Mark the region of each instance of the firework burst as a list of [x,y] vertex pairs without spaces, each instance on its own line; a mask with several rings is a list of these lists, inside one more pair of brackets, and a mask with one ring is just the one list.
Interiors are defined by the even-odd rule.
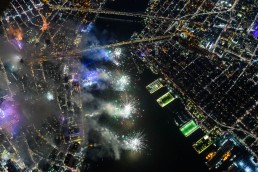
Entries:
[[124,75],[121,76],[117,79],[114,81],[114,84],[115,90],[120,91],[125,91],[126,89],[130,84],[130,78],[128,76]]
[[144,136],[143,132],[135,132],[130,136],[122,138],[124,139],[123,141],[123,145],[124,149],[129,150],[136,152],[140,152],[146,148],[145,140],[145,136]]

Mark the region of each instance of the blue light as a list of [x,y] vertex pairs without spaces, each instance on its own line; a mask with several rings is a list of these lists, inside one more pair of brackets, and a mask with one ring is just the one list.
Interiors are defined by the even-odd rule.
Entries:
[[258,38],[258,22],[256,22],[253,29],[254,29],[253,35]]
[[253,33],[254,36],[257,37],[258,37],[258,30],[255,30]]
[[257,165],[253,163],[251,159],[247,160],[248,159],[243,159],[239,161],[238,160],[237,164],[240,169],[242,169],[242,171],[247,172],[258,172],[257,169]]
[[145,57],[145,53],[143,52],[142,51],[140,55],[142,56],[140,57]]
[[92,61],[90,62],[82,62],[85,67],[88,67],[95,62]]
[[83,79],[89,81],[95,81],[99,79],[99,72],[97,71],[86,71],[85,73],[84,71]]
[[84,60],[90,60],[91,62],[102,61],[112,61],[112,57],[111,56],[106,49],[100,49],[98,50],[90,50],[90,51],[85,53],[84,56]]
[[110,60],[110,56],[108,52],[106,50],[102,49],[98,51],[100,52],[100,54],[104,59],[105,61],[109,61]]
[[244,167],[244,162],[242,161],[240,161],[239,164],[240,167]]
[[245,170],[245,172],[252,172],[251,168],[249,167],[247,167],[243,170]]
[[91,22],[86,28],[82,28],[81,31],[81,32],[85,33],[89,33],[94,27],[94,26]]

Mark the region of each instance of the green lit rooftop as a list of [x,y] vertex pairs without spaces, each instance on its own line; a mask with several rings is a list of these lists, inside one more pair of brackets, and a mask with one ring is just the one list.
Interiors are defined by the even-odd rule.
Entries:
[[184,135],[185,136],[187,137],[197,130],[199,127],[192,119],[191,121],[190,121],[180,128],[180,130]]
[[169,92],[165,94],[158,99],[157,100],[157,101],[161,107],[165,107],[167,105],[175,99],[171,94],[170,92]]

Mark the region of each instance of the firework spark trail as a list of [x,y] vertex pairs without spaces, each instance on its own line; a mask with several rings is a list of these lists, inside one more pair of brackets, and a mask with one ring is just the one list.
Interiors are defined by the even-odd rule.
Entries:
[[[138,105],[136,99],[132,96],[130,90],[131,86],[130,76],[125,72],[121,71],[121,66],[116,64],[115,62],[117,59],[122,60],[120,56],[121,54],[121,49],[116,49],[113,51],[109,51],[110,60],[108,61],[116,65],[116,69],[106,69],[99,67],[96,69],[90,69],[86,67],[83,72],[83,76],[82,83],[83,87],[90,88],[92,85],[101,83],[99,81],[104,81],[111,84],[111,88],[105,88],[101,91],[108,91],[109,89],[113,90],[117,98],[114,100],[108,100],[97,99],[93,96],[95,104],[99,104],[98,110],[94,110],[85,114],[86,117],[91,120],[97,120],[103,113],[108,115],[114,119],[121,124],[120,127],[122,128],[117,128],[118,132],[115,132],[109,128],[103,128],[98,131],[101,136],[102,140],[100,143],[95,143],[95,145],[101,145],[105,147],[106,145],[110,144],[112,149],[110,156],[114,156],[116,160],[120,158],[121,150],[136,152],[140,152],[144,150],[147,146],[145,141],[145,137],[143,132],[132,132],[130,127],[127,134],[122,134],[125,128],[127,127],[127,124],[123,125],[125,121],[130,123],[128,125],[132,125],[131,123],[134,123],[137,116],[138,111],[136,105]],[[99,60],[94,64],[96,65]],[[96,122],[99,126],[98,122]],[[86,96],[89,97],[89,95]]]
[[135,133],[131,133],[133,134],[129,136],[124,136],[123,139],[122,143],[123,149],[128,150],[130,150],[136,152],[140,152],[147,148],[145,137],[143,133],[144,132],[133,132]]
[[124,75],[121,76],[117,79],[115,79],[114,84],[115,90],[120,91],[124,91],[126,90],[126,86],[127,88],[130,84],[130,78],[128,76]]
[[[79,59],[73,59],[63,60],[62,63],[51,61],[48,62],[55,64],[63,78],[64,75],[68,78],[65,85],[67,92],[63,92],[60,85],[65,83],[55,83],[49,82],[48,77],[41,81],[48,84],[45,91],[34,93],[34,88],[37,92],[39,87],[27,88],[23,84],[23,90],[19,87],[16,98],[18,109],[23,114],[14,114],[10,115],[6,109],[0,106],[0,118],[8,119],[6,123],[14,126],[14,123],[25,123],[29,122],[36,126],[36,128],[41,127],[42,121],[46,121],[47,114],[56,114],[61,126],[66,126],[65,121],[71,118],[63,115],[62,107],[67,106],[69,100],[69,112],[75,116],[75,106],[80,107],[80,112],[82,117],[74,118],[75,127],[80,128],[77,134],[81,137],[77,140],[82,145],[92,144],[92,148],[100,146],[101,150],[96,149],[97,153],[91,156],[98,156],[102,159],[107,156],[116,159],[120,159],[120,155],[124,151],[140,152],[146,148],[145,138],[143,132],[135,132],[134,122],[138,116],[138,104],[131,91],[133,86],[131,81],[131,77],[125,67],[123,61],[124,60],[121,48],[115,48],[111,47],[110,49],[103,49],[91,51],[90,54],[84,54],[85,56],[89,55],[88,60],[95,65],[82,64]],[[52,29],[48,29],[48,25],[56,14],[52,15],[43,15],[43,10],[41,17],[44,23],[41,34],[45,31],[45,34],[49,34],[50,39],[56,36],[56,32],[52,33]],[[86,32],[83,36],[95,43],[100,44],[93,32]],[[11,76],[19,78],[21,73],[26,74],[32,71],[21,71],[25,69],[21,67],[14,70]],[[46,134],[36,131],[48,145],[52,145],[50,134]],[[98,138],[91,143],[91,130],[97,131]],[[32,79],[31,83],[36,84],[37,80],[41,80],[36,75],[31,78],[28,74],[28,80]],[[100,120],[102,115],[113,121],[109,122],[104,121],[104,125]],[[12,65],[16,63],[20,65],[21,58],[15,56]],[[100,92],[111,96],[110,97],[96,96],[94,92]],[[56,134],[64,135],[63,131],[57,129]],[[35,116],[34,106],[37,106],[38,117]],[[40,69],[32,69],[35,73]],[[55,129],[50,125],[51,132]],[[61,26],[57,31],[63,31]],[[90,149],[90,146],[85,146],[85,149]],[[74,91],[77,86],[79,91]],[[14,71],[20,73],[15,75]],[[42,71],[48,68],[45,66]],[[67,18],[72,15],[69,13]],[[27,51],[24,47],[23,51]],[[82,102],[82,106],[78,105]],[[23,53],[19,52],[20,56]],[[29,156],[23,159],[30,158]],[[27,144],[27,137],[25,141]]]

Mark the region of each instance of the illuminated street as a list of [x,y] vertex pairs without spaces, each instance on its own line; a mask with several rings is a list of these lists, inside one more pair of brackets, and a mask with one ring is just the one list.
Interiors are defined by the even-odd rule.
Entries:
[[[0,46],[0,172],[31,172],[104,171],[176,171],[253,172],[258,172],[258,63],[258,0],[111,0],[11,0],[0,16]],[[194,165],[189,165],[192,158]]]

